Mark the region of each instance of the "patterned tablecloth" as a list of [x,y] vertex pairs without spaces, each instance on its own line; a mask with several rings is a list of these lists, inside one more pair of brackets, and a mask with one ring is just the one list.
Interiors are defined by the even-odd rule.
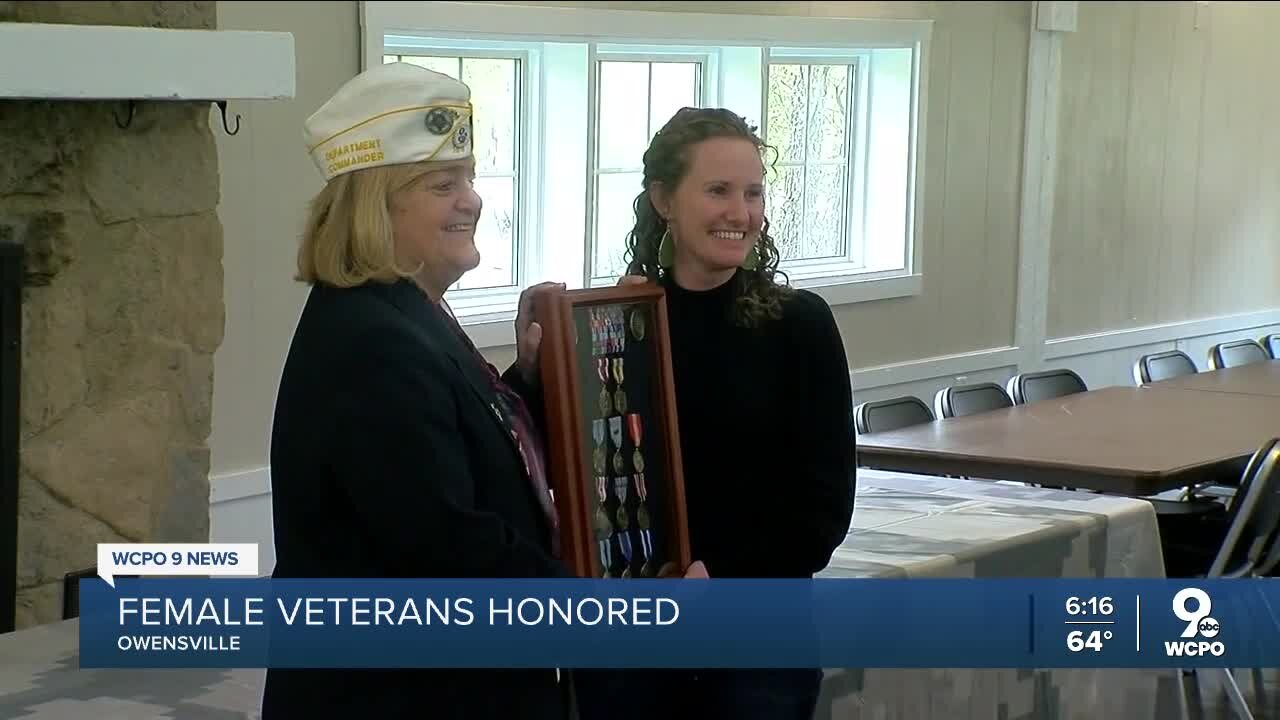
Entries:
[[848,536],[821,577],[1165,577],[1155,513],[1150,503],[1137,499],[1077,491],[1057,491],[1011,483],[911,475],[861,469],[854,517]]
[[[823,575],[831,577],[901,576],[912,577],[1135,577],[1164,575],[1156,521],[1150,505],[1139,500],[994,483],[914,476],[861,470],[857,505],[850,533]],[[1159,718],[1176,716],[1173,674],[1142,671],[829,670],[817,717],[856,720],[976,719],[991,720],[1102,718]],[[79,670],[77,657],[78,627],[74,620],[0,636],[0,717],[21,720],[126,720],[160,719],[223,720],[257,717],[263,670],[122,671]]]
[[[1037,577],[1164,577],[1163,559],[1154,509],[1143,500],[1083,492],[1050,490],[1011,483],[919,476],[860,469],[857,501],[851,530],[822,577],[917,577],[926,578]],[[816,719],[865,720],[1075,720],[1177,718],[1177,676],[1166,671],[1014,670],[845,670],[828,670]]]

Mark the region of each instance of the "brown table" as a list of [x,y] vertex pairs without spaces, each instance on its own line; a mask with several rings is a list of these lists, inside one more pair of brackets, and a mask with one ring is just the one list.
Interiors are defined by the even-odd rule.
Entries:
[[1046,401],[885,432],[867,434],[858,437],[858,456],[861,466],[894,471],[1015,481],[1145,496],[1206,481],[1219,481],[1238,476],[1257,447],[1265,440],[1280,435],[1280,397],[1148,386],[1143,388],[1121,387],[1105,388]]
[[1153,383],[1148,386],[1154,388],[1171,388],[1280,397],[1280,361],[1272,360],[1242,366],[1202,372]]

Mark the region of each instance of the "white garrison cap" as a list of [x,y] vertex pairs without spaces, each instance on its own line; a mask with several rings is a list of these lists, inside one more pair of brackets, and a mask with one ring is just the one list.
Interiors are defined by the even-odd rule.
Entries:
[[346,172],[373,167],[428,161],[462,160],[472,156],[472,109],[469,86],[446,75],[410,64],[397,62],[371,68],[347,82],[305,122],[304,137],[309,154],[326,181]]

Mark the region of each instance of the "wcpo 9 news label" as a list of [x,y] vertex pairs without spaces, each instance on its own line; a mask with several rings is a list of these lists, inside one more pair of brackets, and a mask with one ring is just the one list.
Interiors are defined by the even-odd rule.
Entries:
[[80,666],[104,668],[588,668],[841,667],[864,668],[1114,668],[1280,667],[1280,628],[1272,608],[1280,606],[1280,585],[1269,579],[1204,580],[1126,579],[908,579],[824,578],[813,580],[667,579],[273,579],[259,576],[258,549],[254,544],[100,545],[99,577],[81,580]]

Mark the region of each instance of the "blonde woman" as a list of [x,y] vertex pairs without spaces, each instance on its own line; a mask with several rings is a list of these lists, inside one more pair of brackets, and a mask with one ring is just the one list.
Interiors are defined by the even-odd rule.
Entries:
[[[542,330],[531,318],[532,289],[522,296],[516,326],[519,359],[501,375],[476,351],[442,302],[445,291],[480,261],[473,238],[483,202],[474,191],[470,91],[462,82],[399,62],[374,68],[349,81],[305,123],[308,152],[327,182],[314,201],[298,255],[298,279],[312,286],[289,350],[280,383],[271,440],[272,499],[277,563],[273,577],[557,577],[569,574],[556,555],[557,520],[546,483],[539,427],[536,354]],[[562,718],[564,697],[554,669],[509,671],[457,670],[269,670],[263,702],[263,718]]]

